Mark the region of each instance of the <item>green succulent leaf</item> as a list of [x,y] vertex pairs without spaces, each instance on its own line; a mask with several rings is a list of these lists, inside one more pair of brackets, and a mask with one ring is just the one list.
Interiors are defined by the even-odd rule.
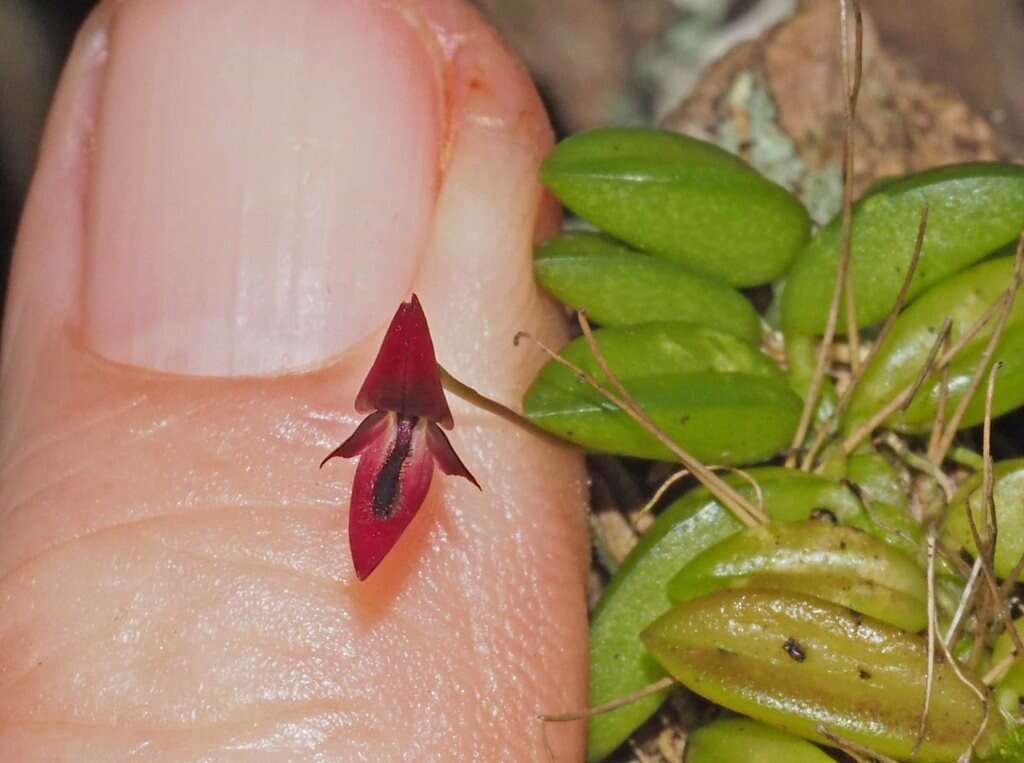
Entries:
[[[995,463],[993,470],[993,500],[995,505],[997,533],[994,565],[995,573],[1001,577],[1008,576],[1024,554],[1024,459],[1014,459]],[[979,473],[962,484],[947,511],[942,533],[943,541],[952,549],[964,549],[972,554],[978,554],[968,518],[969,506],[977,531],[984,538],[986,523],[983,487],[983,475]]]
[[541,168],[541,180],[570,210],[599,228],[644,251],[680,262],[693,270],[737,286],[750,286],[769,282],[782,274],[808,237],[810,219],[801,203],[787,191],[759,174],[739,158],[711,144],[674,133],[649,129],[604,128],[578,134],[559,143]]
[[1000,742],[994,753],[990,756],[983,759],[988,763],[1020,763],[1024,758],[1024,727],[1017,727],[1007,734]]
[[[706,463],[749,463],[766,459],[788,445],[800,414],[800,402],[772,361],[748,343],[728,334],[692,324],[663,323],[600,329],[593,334],[607,362],[641,408],[675,441]],[[553,434],[592,450],[651,459],[672,460],[671,451],[567,368],[551,360],[542,370],[524,397],[524,413],[532,421]],[[606,381],[582,336],[563,348],[562,355],[606,385]]]
[[732,717],[713,721],[688,735],[686,746],[686,763],[802,763],[834,763],[834,759],[815,745],[801,738],[748,718]]
[[[995,687],[995,694],[996,700],[1005,717],[1011,720],[1014,725],[1020,725],[1024,708],[1024,664],[1018,660],[1009,669]],[[997,639],[993,647],[990,664],[994,665],[999,663],[1013,652],[1015,647],[1013,640],[1009,633],[1004,631]],[[1019,635],[1024,632],[1024,618],[1019,618],[1014,623]],[[1024,751],[1024,738],[1017,741]],[[1021,758],[1014,758],[1015,762]]]
[[[830,744],[822,729],[899,760],[909,759],[914,750],[924,701],[928,659],[925,639],[823,599],[775,590],[722,590],[675,607],[643,632],[642,640],[666,669],[691,690],[720,705],[813,741]],[[949,663],[937,661],[934,667],[934,684],[924,735],[914,759],[923,763],[951,763],[967,750],[986,716],[984,707],[972,689],[962,684]],[[990,713],[978,750],[987,753],[1002,727],[997,714]]]
[[[924,364],[942,323],[947,316],[952,319],[951,344],[965,333],[1002,295],[1012,280],[1013,257],[1002,257],[980,263],[955,275],[925,292],[900,315],[887,339],[864,374],[851,402],[846,427],[848,431],[868,418],[915,380]],[[993,360],[1003,362],[995,388],[992,413],[999,415],[1020,406],[1024,400],[1024,301],[1018,298],[1011,312]],[[953,411],[965,393],[991,335],[995,321],[991,320],[964,348],[950,364],[947,381],[947,410]],[[941,397],[941,374],[932,372],[906,411],[891,418],[886,424],[914,434],[930,431]],[[977,425],[984,418],[985,387],[982,383],[975,393],[960,424],[961,428]]]
[[756,344],[761,338],[760,319],[750,302],[736,290],[724,283],[692,272],[673,262],[643,254],[599,233],[564,233],[544,243],[537,251],[534,264],[537,279],[544,288],[565,304],[575,309],[585,308],[590,318],[605,326],[620,326],[659,321],[676,321],[693,323],[718,329]]
[[725,588],[773,588],[815,596],[847,607],[912,632],[923,630],[927,623],[927,583],[921,567],[896,549],[858,529],[834,524],[826,520],[813,519],[792,523],[776,523],[745,529],[701,553],[684,567],[668,584],[669,599],[676,605]]
[[[894,304],[911,260],[922,208],[929,207],[928,226],[922,252],[909,294],[910,298],[1016,239],[1024,225],[1024,167],[991,163],[975,163],[932,169],[881,185],[854,206],[851,240],[850,280],[853,286],[858,326],[868,326],[882,321]],[[839,246],[840,220],[838,216],[811,239],[790,268],[782,298],[783,327],[788,332],[819,334],[824,330],[835,281]],[[838,323],[841,332],[846,324],[843,312]]]
[[[694,557],[741,530],[743,526],[703,488],[693,490],[663,511],[617,570],[592,614],[590,632],[590,704],[599,705],[640,689],[666,675],[639,639],[639,632],[672,606],[667,593],[667,582]],[[777,522],[806,520],[816,509],[827,509],[844,525],[873,529],[862,507],[851,491],[837,482],[805,472],[774,467],[764,467],[747,470],[762,490],[764,511]],[[664,697],[664,692],[590,719],[588,731],[588,760],[595,763],[610,753],[656,710]],[[750,500],[755,500],[754,490],[744,479],[734,475],[725,479]]]

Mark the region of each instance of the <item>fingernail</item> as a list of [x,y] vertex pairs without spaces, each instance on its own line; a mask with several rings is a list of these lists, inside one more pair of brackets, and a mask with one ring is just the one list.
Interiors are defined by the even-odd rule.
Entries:
[[91,348],[113,360],[164,371],[214,375],[265,374],[324,362],[382,326],[407,292],[428,239],[437,185],[440,133],[440,92],[434,56],[413,24],[386,3],[313,0],[134,0],[119,8],[111,30],[109,63],[97,117],[94,167],[88,205],[82,332]]

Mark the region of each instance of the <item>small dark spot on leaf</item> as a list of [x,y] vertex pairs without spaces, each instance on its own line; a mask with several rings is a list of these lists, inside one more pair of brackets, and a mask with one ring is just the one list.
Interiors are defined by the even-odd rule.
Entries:
[[834,512],[829,509],[822,507],[818,507],[813,510],[810,515],[811,520],[826,521],[832,524],[837,524],[837,518]]
[[840,550],[845,551],[847,547],[845,541],[841,541],[839,545]]
[[872,677],[869,671],[863,668],[858,668],[858,677],[863,680],[868,680]]
[[847,611],[849,611],[851,618],[855,625],[859,627],[863,622],[863,616],[858,612],[851,609]]
[[721,647],[718,647],[717,650],[720,655],[729,657],[734,656],[734,653],[731,651]]
[[802,663],[806,658],[806,654],[801,645],[794,638],[790,637],[784,642],[783,649],[794,661]]

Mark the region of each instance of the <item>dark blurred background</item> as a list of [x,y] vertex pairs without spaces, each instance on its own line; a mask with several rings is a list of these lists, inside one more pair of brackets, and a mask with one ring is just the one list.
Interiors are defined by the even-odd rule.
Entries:
[[[474,0],[525,58],[548,104],[560,134],[610,122],[649,122],[664,115],[690,91],[707,64],[740,40],[752,37],[793,11],[798,0]],[[1024,79],[1024,47],[1016,44],[1024,31],[1024,0],[863,0],[888,48],[917,69],[923,76],[949,85],[998,129],[1008,155],[1016,156],[1024,119],[1024,89],[1015,86]],[[90,0],[0,0],[0,295],[5,282],[11,246],[25,190],[34,162],[37,142],[55,81],[76,29],[94,2]],[[830,0],[803,0],[807,3],[834,3]]]
[[36,148],[51,95],[75,30],[93,4],[93,0],[0,0],[0,295],[4,294],[11,246],[26,187],[34,165]]

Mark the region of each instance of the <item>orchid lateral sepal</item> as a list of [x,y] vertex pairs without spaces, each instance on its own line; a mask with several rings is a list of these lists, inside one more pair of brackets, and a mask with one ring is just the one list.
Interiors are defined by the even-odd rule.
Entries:
[[444,393],[427,322],[416,296],[400,305],[386,333],[377,356],[356,398],[356,411],[369,414],[353,433],[321,462],[321,467],[333,457],[359,458],[352,487],[349,518],[349,543],[357,578],[366,579],[391,550],[419,510],[427,494],[435,465],[445,474],[464,477],[479,488],[479,484],[455,452],[441,427],[451,429],[454,423]]

